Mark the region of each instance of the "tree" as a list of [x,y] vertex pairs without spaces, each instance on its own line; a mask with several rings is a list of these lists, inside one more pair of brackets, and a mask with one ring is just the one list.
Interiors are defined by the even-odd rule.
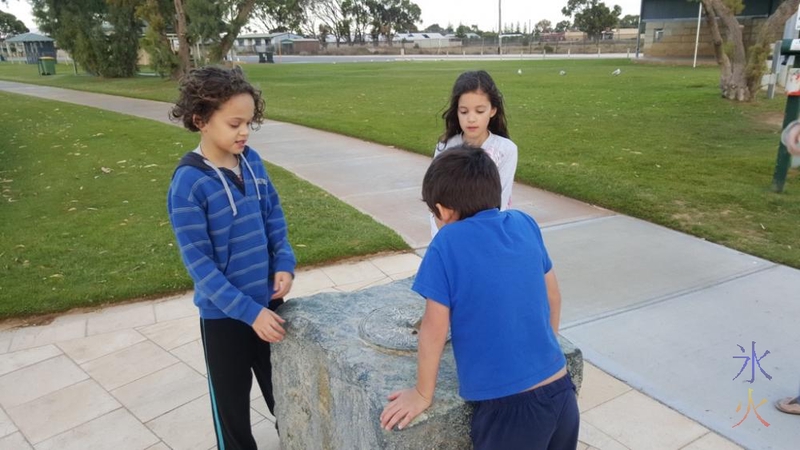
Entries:
[[398,30],[416,31],[416,22],[420,21],[421,11],[419,6],[409,0],[367,0],[366,4],[369,10],[373,20],[372,25],[372,31],[373,39],[377,42],[377,35],[384,35],[391,47],[392,39]]
[[462,24],[458,24],[460,25],[456,28],[455,36],[460,39],[464,39],[467,38],[467,33],[468,33],[472,32],[470,28]]
[[[235,40],[244,26],[249,20],[252,12],[255,6],[256,0],[224,0],[219,2],[223,7],[225,14],[223,17],[224,25],[223,30],[224,34],[218,42],[210,48],[209,55],[210,62],[220,62],[232,47]],[[210,0],[201,0],[204,1],[212,1]],[[177,2],[181,0],[174,0]]]
[[534,31],[538,34],[544,33],[548,33],[552,31],[552,23],[548,20],[544,19],[536,23],[534,27]]
[[446,34],[446,30],[439,25],[435,23],[425,28],[423,31],[429,33],[435,33]]
[[139,40],[141,33],[141,24],[136,15],[136,9],[140,2],[139,0],[108,0],[108,13],[107,20],[113,29],[106,34],[104,41],[107,54],[104,63],[105,67],[100,71],[103,76],[116,78],[121,77],[133,77],[138,71],[138,62]]
[[302,26],[307,19],[306,11],[308,7],[309,0],[258,0],[255,6],[252,14],[252,18],[270,32],[300,32]]
[[327,48],[327,36],[330,35],[330,30],[328,26],[322,23],[318,25],[318,33],[319,31],[318,37],[323,48]]
[[619,22],[619,28],[637,28],[639,25],[639,15],[625,15]]
[[565,16],[574,18],[574,26],[585,33],[591,38],[596,40],[601,38],[602,32],[611,29],[617,25],[621,13],[621,9],[617,4],[610,10],[604,3],[597,0],[568,0],[567,6],[562,8],[562,12]]
[[365,44],[364,35],[366,34],[367,28],[371,23],[371,18],[368,7],[365,0],[344,0],[342,6],[345,15],[351,19],[351,26],[353,37],[351,44],[356,43]]
[[191,68],[188,32],[187,25],[187,15],[184,6],[184,2],[187,0],[174,0],[175,14],[176,32],[178,39],[178,46],[179,71],[180,75],[186,74]]
[[341,39],[344,37],[348,43],[351,41],[350,32],[350,25],[351,19],[347,18],[347,9],[344,0],[316,0],[311,3],[311,12],[316,17],[326,26],[327,31],[335,37],[337,47],[339,47]]
[[170,77],[177,80],[181,74],[181,63],[172,48],[171,43],[167,36],[168,32],[174,30],[174,25],[165,18],[174,16],[175,10],[173,0],[147,0],[138,7],[136,13],[137,17],[148,24],[140,43],[150,57],[150,64],[153,70],[162,77]]
[[730,100],[747,101],[753,100],[760,86],[762,76],[765,71],[765,62],[771,51],[771,44],[780,37],[783,32],[785,22],[797,11],[800,0],[784,0],[778,7],[756,31],[755,43],[747,49],[744,45],[741,26],[735,16],[744,10],[743,0],[701,0],[705,11],[705,19],[710,31],[716,59],[720,69],[720,86],[722,96]]
[[571,27],[571,22],[568,20],[564,20],[557,23],[554,29],[554,31],[559,32],[564,32],[568,31]]
[[135,10],[142,0],[31,0],[34,18],[42,31],[51,35],[59,42],[60,47],[69,52],[75,61],[91,74],[107,77],[127,77],[135,75],[138,58],[138,37],[140,33],[141,25],[135,16]]
[[22,21],[18,20],[13,14],[7,13],[0,11],[0,40],[4,40],[9,37],[28,32],[29,30]]

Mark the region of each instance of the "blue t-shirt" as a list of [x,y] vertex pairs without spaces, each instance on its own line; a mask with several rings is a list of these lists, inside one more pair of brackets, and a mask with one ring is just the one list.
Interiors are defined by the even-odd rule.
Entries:
[[451,334],[459,381],[461,398],[472,401],[494,399],[518,393],[548,378],[565,366],[566,362],[550,324],[550,312],[544,276],[553,267],[544,245],[539,227],[531,217],[520,211],[483,210],[472,217],[444,226],[432,241],[422,261],[412,289],[426,298],[442,304],[450,309]]

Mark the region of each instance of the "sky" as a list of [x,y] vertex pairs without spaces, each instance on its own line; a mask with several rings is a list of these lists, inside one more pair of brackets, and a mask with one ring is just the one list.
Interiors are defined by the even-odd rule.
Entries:
[[[468,26],[475,24],[482,30],[487,31],[496,30],[498,22],[498,1],[492,0],[412,0],[419,6],[422,12],[422,24],[418,24],[420,29],[436,23],[443,27],[451,24],[455,27],[462,23]],[[518,21],[522,29],[525,23],[534,24],[540,20],[545,19],[549,20],[554,24],[565,19],[561,13],[561,8],[566,5],[567,0],[499,0],[502,10],[502,19],[504,24],[511,24],[515,27]],[[36,26],[32,18],[30,4],[24,0],[8,0],[7,4],[0,3],[0,9],[15,15],[17,19],[22,20],[29,29],[35,32]],[[608,6],[619,5],[622,9],[622,15],[638,15],[640,6],[641,0],[603,0]]]

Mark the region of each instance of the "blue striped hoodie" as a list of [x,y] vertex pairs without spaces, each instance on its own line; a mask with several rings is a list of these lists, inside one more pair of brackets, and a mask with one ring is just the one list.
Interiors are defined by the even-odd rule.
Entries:
[[193,280],[195,289],[194,300],[202,318],[215,319],[230,317],[252,325],[260,311],[269,304],[273,288],[272,278],[277,271],[294,272],[296,260],[288,239],[287,226],[277,193],[257,152],[246,146],[240,158],[242,181],[227,168],[218,168],[197,152],[189,152],[181,160],[173,175],[167,201],[169,216],[186,269]]

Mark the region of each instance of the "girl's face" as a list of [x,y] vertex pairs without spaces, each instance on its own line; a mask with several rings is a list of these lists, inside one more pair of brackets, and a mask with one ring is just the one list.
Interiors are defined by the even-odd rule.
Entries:
[[496,108],[492,106],[489,96],[480,90],[465,93],[460,96],[458,102],[458,118],[460,127],[463,133],[463,139],[465,143],[474,146],[481,146],[489,136],[488,127],[491,119],[497,112]]
[[211,116],[207,122],[198,127],[202,135],[202,150],[206,157],[216,164],[220,164],[221,161],[236,161],[230,157],[242,153],[249,136],[251,122],[254,115],[255,105],[253,97],[249,94],[245,93],[235,95],[225,102]]

